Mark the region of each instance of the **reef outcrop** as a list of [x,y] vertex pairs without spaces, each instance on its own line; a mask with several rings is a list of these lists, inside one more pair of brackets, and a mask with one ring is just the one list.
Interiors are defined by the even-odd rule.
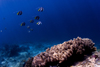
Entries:
[[88,54],[88,55],[95,51],[96,51],[96,47],[94,47],[95,43],[94,44],[92,40],[87,38],[83,38],[77,37],[76,39],[74,38],[73,40],[65,41],[64,43],[52,46],[51,48],[46,49],[46,51],[41,53],[34,57],[29,59],[26,63],[24,67],[50,67],[55,66],[56,67],[60,66],[58,67],[62,67],[66,66],[66,67],[71,65],[72,64],[76,61],[84,58],[84,56]]

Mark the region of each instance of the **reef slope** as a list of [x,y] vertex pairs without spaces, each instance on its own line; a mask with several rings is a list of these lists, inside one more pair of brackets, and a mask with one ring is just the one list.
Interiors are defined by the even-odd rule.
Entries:
[[85,55],[91,55],[92,53],[92,52],[96,51],[96,47],[94,47],[94,44],[92,40],[87,38],[83,38],[77,37],[76,39],[74,38],[73,40],[65,41],[64,43],[52,46],[51,48],[46,49],[46,51],[41,53],[34,57],[30,58],[29,59],[25,64],[25,66],[23,67],[53,67],[51,66],[60,67],[68,67],[74,64],[75,62],[80,60],[80,61],[86,58]]

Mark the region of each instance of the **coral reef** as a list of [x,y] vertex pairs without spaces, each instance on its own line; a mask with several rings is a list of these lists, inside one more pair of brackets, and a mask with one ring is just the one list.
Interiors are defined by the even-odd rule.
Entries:
[[72,67],[100,67],[100,52],[96,51],[90,56],[89,56],[84,60],[79,62],[75,65],[69,66]]
[[84,58],[85,55],[89,55],[93,53],[92,52],[96,51],[96,47],[94,47],[94,43],[92,42],[93,41],[87,38],[83,38],[83,39],[79,37],[78,36],[75,40],[75,38],[72,40],[67,41],[61,44],[55,45],[53,47],[46,49],[46,51],[41,53],[34,57],[29,59],[26,63],[24,67],[50,67],[55,66],[66,67],[71,65],[76,61]]

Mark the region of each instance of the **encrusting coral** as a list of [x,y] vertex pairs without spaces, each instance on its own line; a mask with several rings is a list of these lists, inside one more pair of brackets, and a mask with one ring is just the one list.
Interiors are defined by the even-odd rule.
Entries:
[[83,39],[79,37],[78,36],[75,40],[75,38],[72,40],[67,41],[61,44],[55,45],[53,47],[46,49],[46,51],[41,53],[36,56],[32,58],[27,61],[24,67],[47,67],[60,65],[58,66],[62,67],[63,64],[63,67],[64,67],[65,64],[67,66],[72,63],[72,61],[76,61],[77,60],[81,58],[79,57],[83,57],[85,55],[90,54],[94,51],[96,51],[96,47],[94,47],[94,43],[92,42],[93,41],[87,38],[83,38]]

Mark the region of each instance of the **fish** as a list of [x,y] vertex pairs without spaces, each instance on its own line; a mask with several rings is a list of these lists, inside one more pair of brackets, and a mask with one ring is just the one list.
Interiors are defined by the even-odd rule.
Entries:
[[30,23],[33,23],[34,21],[35,20],[30,20]]
[[25,22],[23,22],[22,21],[21,26],[25,26]]
[[39,20],[40,18],[41,17],[37,16],[33,19]]
[[30,27],[31,26],[27,26],[28,30]]
[[40,25],[43,23],[40,21],[35,24]]
[[2,31],[3,30],[0,31],[1,33]]
[[43,6],[42,8],[41,6],[38,10],[39,12],[43,12],[44,10]]
[[20,11],[16,14],[18,15],[22,15],[22,11]]
[[31,31],[33,31],[32,27],[30,30]]

